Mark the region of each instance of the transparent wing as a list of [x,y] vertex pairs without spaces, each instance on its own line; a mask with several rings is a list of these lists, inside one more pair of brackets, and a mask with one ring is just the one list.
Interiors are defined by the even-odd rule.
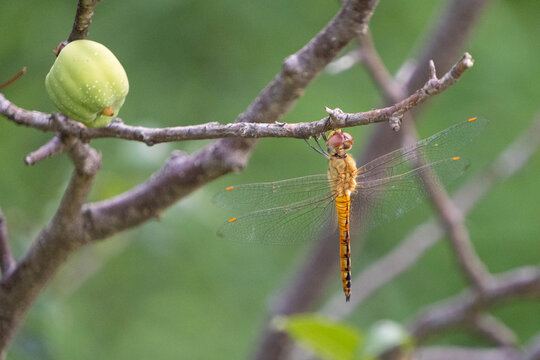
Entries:
[[396,150],[375,159],[358,168],[358,173],[357,182],[390,177],[411,171],[411,164],[422,162],[428,163],[458,155],[457,152],[461,147],[468,143],[481,132],[487,123],[487,120],[480,118],[473,118],[461,123],[457,124],[416,143]]
[[[351,209],[351,224],[357,224],[365,228],[370,228],[382,224],[387,223],[403,214],[420,203],[426,197],[427,193],[422,181],[422,177],[433,180],[443,186],[448,184],[463,174],[469,165],[469,161],[455,157],[437,161],[416,167],[409,163],[409,170],[389,177],[362,181],[357,185],[357,192],[353,197]],[[400,169],[406,165],[399,164]]]
[[224,207],[236,209],[240,212],[245,212],[255,210],[274,208],[291,204],[300,203],[305,200],[323,198],[331,192],[327,174],[320,174],[273,182],[249,184],[231,186],[219,192],[214,196],[213,201],[216,205]]
[[[359,168],[357,178],[357,191],[352,197],[352,206],[351,225],[360,224],[368,228],[392,220],[418,204],[427,195],[421,181],[421,177],[436,178],[444,185],[458,177],[468,168],[468,161],[455,157],[455,151],[468,142],[485,126],[487,120],[477,119],[458,124],[413,145],[402,148],[380,157]],[[218,193],[214,198],[215,204],[238,209],[238,214],[232,213],[229,221],[220,228],[218,235],[237,241],[252,243],[285,244],[313,238],[326,226],[336,227],[334,200],[327,175],[314,175],[275,182],[232,186]]]
[[256,211],[231,219],[219,229],[218,236],[224,237],[231,240],[249,243],[278,244],[287,244],[300,242],[318,235],[322,229],[328,226],[335,226],[334,196],[327,190],[315,196],[289,205]]

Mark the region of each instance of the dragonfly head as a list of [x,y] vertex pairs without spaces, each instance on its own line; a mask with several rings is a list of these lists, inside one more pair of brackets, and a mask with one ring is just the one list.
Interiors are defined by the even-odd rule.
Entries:
[[343,155],[347,151],[351,149],[354,142],[354,138],[348,133],[344,132],[340,129],[329,132],[328,138],[326,143],[328,151],[331,155]]

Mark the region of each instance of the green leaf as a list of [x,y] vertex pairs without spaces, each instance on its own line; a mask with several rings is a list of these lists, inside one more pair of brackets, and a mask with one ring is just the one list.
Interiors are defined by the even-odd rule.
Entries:
[[342,322],[338,322],[318,315],[297,315],[289,317],[279,317],[274,320],[274,324],[277,328],[286,332],[297,342],[306,348],[310,349],[315,354],[323,359],[336,360],[353,360],[357,349],[362,341],[362,335],[360,331]]

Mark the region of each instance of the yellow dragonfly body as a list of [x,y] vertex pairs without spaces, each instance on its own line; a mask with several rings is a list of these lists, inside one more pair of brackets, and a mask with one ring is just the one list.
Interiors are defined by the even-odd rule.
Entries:
[[326,142],[327,148],[328,170],[327,174],[314,175],[273,182],[230,186],[218,193],[214,199],[217,205],[238,208],[241,214],[228,220],[218,231],[219,236],[242,242],[270,244],[285,244],[315,238],[326,228],[338,230],[340,245],[340,266],[343,289],[347,302],[351,295],[351,267],[350,250],[351,224],[360,224],[367,228],[386,222],[398,217],[421,201],[426,194],[421,178],[434,177],[443,185],[460,176],[468,166],[468,162],[455,154],[457,150],[477,135],[487,122],[483,119],[471,118],[465,122],[455,125],[432,136],[379,157],[357,168],[354,159],[347,152],[352,147],[353,139],[348,133],[337,130],[330,133]]

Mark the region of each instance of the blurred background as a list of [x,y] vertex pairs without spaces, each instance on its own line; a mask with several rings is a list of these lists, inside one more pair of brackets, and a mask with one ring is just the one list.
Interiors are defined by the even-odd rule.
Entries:
[[[131,359],[135,358],[244,359],[252,352],[266,323],[266,312],[273,295],[287,284],[313,244],[286,246],[249,246],[223,241],[214,234],[229,213],[212,205],[211,196],[225,185],[282,179],[326,172],[326,160],[309,149],[303,141],[291,139],[263,139],[243,172],[222,178],[187,197],[164,213],[162,218],[78,252],[39,297],[11,349],[8,359]],[[124,65],[130,80],[130,93],[119,115],[127,124],[157,127],[233,121],[280,69],[283,59],[310,40],[338,11],[340,2],[327,0],[217,1],[132,0],[128,2],[104,1],[97,6],[88,38],[107,45]],[[540,109],[540,46],[539,1],[495,1],[486,8],[465,48],[477,62],[454,87],[427,102],[418,126],[422,138],[472,116],[490,118],[489,126],[464,152],[474,165],[457,185],[484,168],[529,125]],[[21,127],[0,117],[0,205],[8,221],[11,245],[17,258],[22,255],[55,211],[73,168],[66,156],[59,156],[30,167],[24,165],[23,157],[47,141],[52,135]],[[48,112],[56,111],[45,92],[44,79],[54,60],[53,49],[70,34],[77,1],[50,1],[22,0],[14,2],[2,1],[0,15],[0,83],[27,65],[27,73],[2,93],[20,107]],[[523,170],[491,191],[468,216],[467,223],[477,252],[495,274],[522,265],[540,264],[539,198],[540,157],[537,153]],[[459,292],[465,284],[445,241],[438,243],[417,264],[355,310],[347,321],[363,329],[383,317],[405,322],[421,307]],[[395,73],[406,58],[416,54],[444,7],[445,1],[417,0],[405,2],[381,1],[370,24],[375,43],[388,68]],[[149,178],[175,148],[192,154],[210,141],[193,141],[152,146],[114,139],[93,140],[92,145],[103,153],[103,165],[91,195],[91,202],[114,196]],[[380,106],[381,98],[361,64],[336,75],[324,73],[315,80],[283,122],[313,121],[324,117],[324,105],[355,113]],[[412,229],[433,214],[428,206],[422,206],[394,223],[370,232],[362,253],[353,258],[355,274],[391,249]],[[540,303],[531,300],[508,303],[494,312],[525,342],[540,330]],[[437,344],[486,345],[470,334],[457,332],[432,339]],[[373,127],[350,128],[359,149],[369,137]],[[335,277],[327,296],[341,292],[337,261]]]

